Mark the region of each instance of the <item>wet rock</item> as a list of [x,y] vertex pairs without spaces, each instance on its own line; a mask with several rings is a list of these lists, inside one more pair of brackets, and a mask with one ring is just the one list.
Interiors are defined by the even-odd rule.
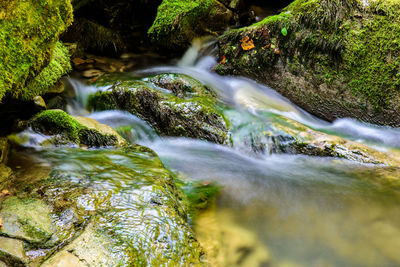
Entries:
[[12,171],[9,167],[2,163],[0,163],[0,190],[4,189],[6,185],[13,177],[13,173]]
[[111,251],[110,246],[112,244],[112,240],[110,240],[100,233],[91,227],[87,227],[83,233],[72,242],[43,263],[41,266],[45,267],[68,266],[118,266],[118,258],[115,258]]
[[8,139],[4,137],[0,137],[0,163],[7,163],[9,151],[9,143]]
[[[400,60],[397,47],[400,39],[399,20],[399,3],[387,0],[369,1],[340,1],[336,3],[326,0],[311,1],[305,0],[296,0],[278,15],[266,17],[263,21],[242,29],[229,31],[219,38],[219,56],[226,59],[215,68],[221,74],[231,74],[247,76],[262,82],[273,88],[299,106],[313,114],[330,121],[337,118],[350,117],[377,124],[400,127],[400,100],[398,72]],[[254,49],[243,49],[243,38],[248,38],[254,42]],[[390,36],[389,40],[383,36]]]
[[299,154],[303,154],[311,156],[334,157],[350,160],[363,163],[382,164],[390,166],[399,164],[399,155],[394,151],[390,153],[383,153],[358,142],[350,141],[340,137],[324,133],[310,128],[293,120],[277,115],[269,116],[265,116],[266,119],[261,121],[249,114],[249,118],[232,110],[225,110],[225,116],[230,119],[231,143],[232,145],[248,153],[265,154],[280,153]]
[[73,143],[83,146],[93,147],[108,146],[122,146],[126,144],[125,140],[109,126],[101,124],[94,120],[89,118],[77,117],[71,116],[61,110],[48,110],[37,114],[29,123],[29,125],[35,132],[51,136],[41,143],[41,145],[45,145],[47,143],[58,145]]
[[[10,238],[2,237],[0,235],[0,266],[19,266],[26,266],[27,259],[25,253],[24,247],[24,243],[20,240]],[[5,262],[2,265],[1,261]]]
[[102,110],[117,109],[126,110],[141,117],[153,126],[160,134],[168,136],[183,136],[207,140],[218,143],[226,143],[228,138],[226,122],[223,115],[218,106],[211,90],[200,84],[189,77],[184,75],[169,74],[145,78],[141,81],[129,80],[129,77],[121,80],[116,79],[111,76],[98,81],[98,85],[111,85],[110,89],[106,91],[100,91],[90,97],[89,104],[94,110]]
[[[191,1],[169,0],[164,0],[158,8],[157,16],[148,32],[150,36],[157,45],[169,48],[174,50],[187,48],[195,37],[200,37],[206,35],[212,35],[216,36],[224,31],[230,25],[235,24],[235,19],[234,14],[228,6],[216,0],[201,0]],[[233,3],[238,1],[229,1]]]
[[44,100],[41,96],[37,96],[33,98],[34,104],[35,104],[35,108],[40,111],[41,110],[45,110],[46,108],[46,104]]
[[[34,152],[48,163],[46,169],[50,166],[52,170],[49,177],[35,182],[16,194],[25,198],[17,201],[45,202],[50,209],[50,215],[53,220],[54,233],[48,241],[25,247],[30,266],[43,262],[45,266],[64,266],[68,264],[90,266],[157,266],[164,265],[179,266],[183,264],[199,265],[204,252],[194,237],[187,220],[187,208],[183,193],[174,185],[174,179],[158,158],[154,152],[147,148],[139,146],[132,146],[128,148],[92,150],[64,148],[39,152]],[[0,215],[2,219],[12,218],[11,214]],[[35,212],[41,216],[46,212]],[[44,168],[37,164],[34,168]],[[33,152],[28,156],[33,158]],[[30,216],[29,213],[22,216]]]
[[0,235],[8,236],[14,238],[26,241],[32,243],[43,243],[49,239],[54,233],[54,229],[50,215],[51,211],[47,205],[38,199],[29,199],[31,198],[20,199],[16,197],[11,197],[1,202],[0,216],[3,220],[3,226],[0,230]]

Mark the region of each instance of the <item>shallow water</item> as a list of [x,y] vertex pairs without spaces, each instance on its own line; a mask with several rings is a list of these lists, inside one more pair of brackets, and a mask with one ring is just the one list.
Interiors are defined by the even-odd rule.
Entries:
[[[269,248],[270,266],[400,266],[400,212],[398,208],[400,201],[397,170],[374,165],[361,164],[339,159],[268,153],[254,155],[237,146],[231,147],[218,145],[203,141],[184,138],[160,138],[147,123],[128,113],[120,111],[105,111],[90,114],[85,108],[88,95],[96,91],[106,89],[87,86],[76,80],[70,80],[77,96],[76,100],[70,102],[69,111],[73,114],[86,115],[117,129],[131,142],[135,142],[153,149],[167,167],[191,179],[216,182],[223,187],[216,206],[216,223],[225,223],[227,218],[235,224],[253,234],[259,241],[258,245]],[[300,109],[270,88],[244,78],[219,76],[209,71],[215,60],[209,56],[196,61],[196,48],[187,54],[178,67],[161,67],[142,70],[132,73],[132,77],[138,78],[157,73],[183,73],[194,77],[215,90],[223,99],[227,114],[232,111],[236,114],[235,120],[242,120],[246,131],[246,125],[256,124],[268,126],[271,117],[275,116],[292,119],[313,129],[364,143],[384,151],[400,147],[400,129],[371,125],[351,119],[340,119],[332,123],[321,120]],[[93,171],[101,173],[107,181],[125,186],[123,177],[111,178],[115,170],[99,168]],[[136,168],[127,161],[113,158],[125,168]],[[250,251],[246,257],[253,257]],[[257,250],[253,245],[249,250]],[[235,262],[240,266],[244,262]],[[103,183],[102,177],[98,182]]]

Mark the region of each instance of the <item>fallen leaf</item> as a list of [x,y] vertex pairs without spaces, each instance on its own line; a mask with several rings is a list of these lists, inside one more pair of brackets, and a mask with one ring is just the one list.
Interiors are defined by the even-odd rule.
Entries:
[[2,190],[0,193],[0,197],[9,196],[10,194],[11,193],[7,190]]
[[248,36],[244,36],[246,37],[242,38],[241,42],[241,46],[243,50],[250,50],[256,47],[254,45],[252,38],[251,40]]
[[268,44],[264,46],[263,49],[267,49],[267,48],[271,47],[271,44]]
[[207,186],[211,184],[211,181],[204,181],[203,180],[202,185]]
[[0,229],[2,229],[3,225],[2,219],[0,217]]
[[75,58],[71,61],[76,65],[80,65],[86,63],[86,60],[79,58]]
[[220,63],[221,64],[225,64],[226,62],[226,56],[224,55],[223,54],[222,59]]

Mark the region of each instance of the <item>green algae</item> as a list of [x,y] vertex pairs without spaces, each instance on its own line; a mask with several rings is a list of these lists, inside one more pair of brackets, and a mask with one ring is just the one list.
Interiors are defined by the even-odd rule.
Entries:
[[[0,5],[0,57],[2,61],[0,65],[0,100],[7,92],[13,96],[27,99],[31,99],[38,91],[42,91],[42,88],[29,88],[35,90],[32,92],[24,86],[38,75],[41,75],[37,82],[42,85],[51,83],[56,79],[53,75],[57,72],[59,76],[64,73],[58,69],[45,71],[41,73],[44,67],[48,66],[52,58],[57,61],[61,50],[60,45],[56,44],[58,37],[72,22],[72,7],[69,0],[60,0],[50,1],[46,0],[36,1],[27,1],[15,0],[11,1],[1,0]],[[65,59],[61,60],[65,63]]]

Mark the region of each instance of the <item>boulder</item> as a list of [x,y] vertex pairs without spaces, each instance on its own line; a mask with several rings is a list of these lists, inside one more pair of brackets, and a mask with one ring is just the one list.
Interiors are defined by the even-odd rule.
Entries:
[[72,23],[72,8],[70,0],[42,1],[39,3],[36,1],[24,1],[13,0],[9,1],[1,1],[0,6],[0,19],[2,22],[0,26],[0,100],[7,94],[24,99],[31,99],[37,95],[41,94],[67,72],[70,67],[68,57],[65,49],[62,44],[57,42],[59,35]]
[[400,127],[400,60],[399,56],[400,24],[400,3],[396,1],[384,0],[369,1],[353,0],[332,1],[328,0],[296,0],[286,8],[279,15],[267,17],[262,21],[245,28],[230,31],[219,38],[219,54],[222,60],[215,69],[221,74],[231,74],[248,76],[270,86],[299,106],[313,114],[330,121],[343,117],[352,117],[368,122]]
[[227,124],[223,115],[211,90],[193,79],[185,75],[175,74],[163,74],[150,77],[146,77],[140,81],[125,77],[124,79],[108,76],[104,77],[98,81],[97,85],[111,85],[110,89],[103,91],[99,91],[89,98],[89,106],[95,110],[104,110],[119,109],[128,111],[140,117],[146,121],[162,135],[169,136],[182,136],[207,140],[222,144],[227,142],[228,136]]
[[41,143],[42,146],[48,143],[57,145],[61,145],[69,143],[74,143],[78,145],[91,147],[112,146],[122,146],[126,144],[126,141],[116,132],[111,127],[99,123],[94,119],[75,116],[71,116],[61,110],[46,110],[36,115],[28,124],[35,132],[51,136]]
[[[229,7],[230,3],[222,3],[217,0],[196,0],[192,1],[178,0],[164,0],[158,8],[157,15],[151,27],[148,31],[150,38],[159,46],[175,50],[181,50],[187,48],[194,38],[208,35],[212,35],[216,36],[224,31],[230,25],[235,24],[235,18],[233,9]],[[237,1],[227,1],[234,2],[234,6],[238,4]]]

